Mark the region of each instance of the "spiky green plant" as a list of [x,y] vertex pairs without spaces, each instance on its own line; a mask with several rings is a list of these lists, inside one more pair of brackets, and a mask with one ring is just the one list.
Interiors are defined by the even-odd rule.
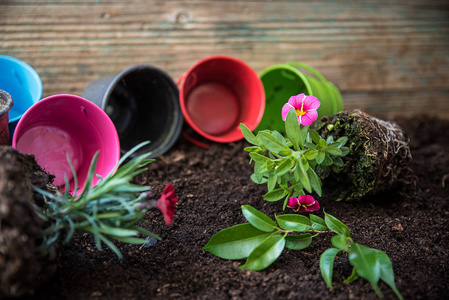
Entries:
[[[110,248],[120,259],[123,255],[113,241],[117,241],[134,244],[144,244],[146,239],[138,236],[151,237],[160,240],[159,236],[139,226],[138,223],[142,220],[145,213],[150,207],[147,194],[151,187],[147,186],[141,186],[131,183],[132,179],[137,175],[147,170],[146,165],[155,160],[148,158],[151,153],[147,153],[136,157],[125,163],[132,154],[148,142],[137,145],[122,157],[112,172],[105,178],[101,178],[97,185],[91,188],[98,157],[98,151],[93,157],[88,174],[88,178],[85,187],[79,196],[75,190],[71,195],[67,178],[66,179],[66,188],[64,193],[59,192],[55,194],[36,188],[35,189],[44,196],[45,202],[43,206],[35,205],[36,212],[44,221],[46,225],[42,235],[42,242],[36,249],[38,255],[54,258],[56,253],[55,244],[65,235],[64,242],[69,242],[75,232],[88,233],[94,236],[97,248],[101,250],[103,244]],[[77,184],[76,173],[69,159],[72,170],[76,188]]]

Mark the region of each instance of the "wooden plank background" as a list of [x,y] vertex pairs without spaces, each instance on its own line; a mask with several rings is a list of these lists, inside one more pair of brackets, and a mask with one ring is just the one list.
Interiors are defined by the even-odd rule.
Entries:
[[147,64],[156,66],[165,71],[175,80],[195,62],[209,55],[224,54],[236,57],[246,62],[258,72],[271,65],[292,61],[299,61],[313,66],[342,91],[345,108],[360,108],[368,113],[389,117],[398,115],[409,116],[425,113],[449,120],[449,0],[420,0],[350,1],[344,0],[286,1],[224,1],[202,0],[189,1],[155,0],[95,0],[91,1],[59,0],[0,0],[0,54],[14,56],[32,65],[42,78],[45,96],[60,93],[71,93],[80,95],[89,82],[103,76],[115,74],[132,65]]

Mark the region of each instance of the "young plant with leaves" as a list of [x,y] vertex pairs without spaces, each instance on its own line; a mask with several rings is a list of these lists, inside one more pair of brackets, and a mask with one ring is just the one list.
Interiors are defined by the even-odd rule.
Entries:
[[315,170],[317,166],[324,168],[331,168],[337,171],[344,164],[341,158],[349,153],[349,148],[345,147],[347,137],[341,137],[335,141],[331,135],[325,141],[315,130],[308,128],[317,118],[316,110],[320,104],[319,100],[313,96],[299,95],[291,97],[281,113],[285,122],[286,138],[276,131],[262,130],[255,135],[243,124],[239,125],[246,140],[254,146],[243,149],[248,152],[254,164],[254,172],[250,178],[257,184],[267,184],[268,191],[263,198],[268,201],[276,201],[284,199],[283,210],[287,206],[291,197],[297,197],[315,191],[320,197],[322,194],[321,181]]
[[[45,172],[36,162],[34,156],[23,154],[10,147],[2,147],[0,153],[2,161],[9,161],[0,170],[0,224],[0,299],[32,294],[36,288],[49,279],[57,269],[56,255],[59,242],[70,240],[75,232],[86,233],[93,235],[99,250],[105,245],[110,248],[121,258],[120,249],[113,242],[118,241],[136,244],[143,244],[160,238],[139,225],[148,209],[159,209],[164,215],[165,220],[168,225],[172,222],[177,199],[172,185],[168,184],[163,191],[159,200],[151,199],[150,188],[130,183],[133,178],[147,169],[146,167],[152,160],[148,158],[150,154],[144,154],[128,161],[128,156],[146,143],[142,143],[123,156],[113,171],[106,177],[100,180],[96,186],[91,187],[98,155],[95,155],[89,170],[88,181],[82,191],[60,192],[51,182],[54,176]],[[74,170],[74,180],[77,180]],[[33,194],[33,189],[38,192]]]
[[321,255],[320,262],[321,273],[328,287],[332,290],[332,283],[333,265],[336,255],[343,251],[348,253],[350,263],[353,267],[353,272],[344,282],[349,283],[361,277],[369,281],[378,296],[383,299],[383,295],[378,285],[380,279],[390,286],[400,300],[402,296],[395,285],[394,275],[391,261],[386,253],[354,242],[351,237],[348,227],[332,215],[325,213],[325,219],[310,213],[308,217],[296,214],[275,215],[276,222],[258,210],[249,205],[243,205],[242,212],[248,222],[225,229],[215,234],[203,249],[223,259],[236,260],[247,259],[245,264],[239,268],[257,271],[267,268],[279,257],[285,248],[292,250],[303,250],[311,244],[313,238],[321,234],[330,233],[337,233],[331,238],[331,242],[334,247],[327,250]]
[[[337,233],[330,240],[334,247],[325,251],[320,257],[320,268],[327,286],[332,290],[332,281],[333,265],[336,255],[346,251],[354,271],[344,283],[348,283],[361,277],[369,281],[378,296],[384,298],[378,284],[380,279],[390,286],[400,300],[402,296],[396,287],[391,261],[386,253],[354,242],[346,225],[325,211],[325,219],[312,214],[308,216],[289,214],[275,216],[276,222],[256,209],[248,205],[243,205],[242,212],[249,223],[240,224],[223,230],[215,234],[203,249],[221,258],[234,260],[247,259],[245,264],[239,268],[258,271],[267,268],[279,257],[285,248],[292,250],[303,250],[311,244],[313,238],[324,233]],[[311,195],[305,195],[304,189],[311,194],[314,190],[320,197],[322,192],[320,179],[315,169],[338,171],[344,164],[341,158],[349,153],[349,148],[345,146],[348,140],[347,136],[342,136],[335,140],[331,134],[325,139],[309,127],[317,118],[316,109],[321,105],[316,97],[300,94],[289,99],[282,109],[282,117],[285,123],[286,138],[276,131],[262,130],[255,136],[244,124],[240,125],[244,138],[254,146],[245,148],[255,163],[254,172],[251,177],[254,182],[260,184],[267,183],[268,191],[263,198],[268,201],[277,201],[285,197],[284,205],[300,212],[310,212],[320,209],[318,202]]]
[[[88,233],[93,235],[98,249],[102,249],[103,244],[110,248],[119,258],[123,257],[120,251],[112,241],[117,241],[134,244],[145,244],[147,240],[139,236],[160,240],[159,236],[139,226],[138,222],[142,220],[145,213],[151,208],[158,208],[163,212],[167,224],[171,223],[174,211],[174,204],[177,200],[171,185],[167,185],[158,202],[148,198],[151,187],[132,184],[131,180],[137,175],[147,170],[146,165],[155,160],[148,158],[151,153],[144,154],[136,157],[125,163],[127,158],[145,143],[136,146],[122,157],[117,166],[106,178],[102,178],[93,188],[91,184],[94,174],[98,156],[98,151],[94,156],[89,170],[88,177],[84,190],[78,195],[76,190],[71,194],[68,190],[68,182],[66,178],[66,189],[64,193],[58,193],[54,194],[40,189],[35,189],[45,197],[45,204],[41,207],[35,204],[35,209],[40,218],[45,222],[46,226],[42,234],[42,244],[36,248],[38,255],[55,257],[55,243],[65,234],[64,242],[68,242],[75,232]],[[77,176],[71,164],[76,187]]]

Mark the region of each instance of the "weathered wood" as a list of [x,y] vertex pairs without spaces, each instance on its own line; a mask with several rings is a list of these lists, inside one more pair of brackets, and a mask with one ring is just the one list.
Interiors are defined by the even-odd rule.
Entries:
[[449,119],[449,4],[447,0],[429,1],[425,0],[369,1],[220,1],[123,0],[71,1],[9,0],[0,2],[0,53],[24,60],[35,68],[43,80],[45,96],[58,93],[80,94],[90,81],[108,75],[115,74],[128,67],[137,64],[150,64],[161,68],[176,80],[191,65],[200,59],[213,54],[226,54],[244,60],[258,72],[271,65],[292,61],[300,61],[315,67],[341,90],[346,108],[359,108],[369,113],[385,116],[427,114]]

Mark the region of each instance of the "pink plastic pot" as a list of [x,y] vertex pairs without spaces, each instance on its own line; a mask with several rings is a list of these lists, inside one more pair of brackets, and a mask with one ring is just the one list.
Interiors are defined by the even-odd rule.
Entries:
[[251,130],[255,129],[263,116],[265,105],[265,98],[263,85],[258,75],[245,63],[233,57],[219,55],[205,58],[197,62],[184,73],[179,80],[181,109],[187,122],[197,133],[210,140],[217,142],[233,142],[243,138],[239,125],[243,123]]
[[[68,177],[71,193],[75,190],[74,178],[66,156],[69,156],[77,175],[79,187],[84,188],[86,182],[91,161],[95,153],[99,150],[98,162],[95,173],[105,178],[114,169],[120,157],[120,146],[117,132],[113,123],[104,111],[92,102],[78,96],[62,94],[45,98],[31,106],[20,119],[13,136],[12,147],[23,153],[34,154],[38,163],[43,169],[56,176],[54,183],[64,191],[65,181],[64,175]],[[92,185],[96,184],[99,180],[95,175]]]

